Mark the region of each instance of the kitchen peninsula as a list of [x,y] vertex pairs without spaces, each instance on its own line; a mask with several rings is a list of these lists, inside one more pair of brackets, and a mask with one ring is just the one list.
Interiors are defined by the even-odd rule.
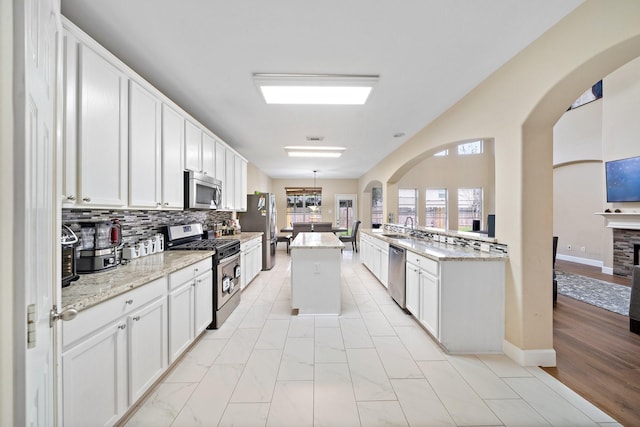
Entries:
[[298,310],[298,314],[319,314],[340,315],[341,299],[340,295],[341,289],[341,254],[344,244],[331,232],[303,232],[298,234],[290,246],[291,256],[291,297],[292,309]]
[[389,286],[389,259],[390,245],[406,250],[405,273],[406,310],[450,353],[503,353],[505,300],[505,262],[507,258],[507,246],[498,243],[496,239],[474,234],[423,228],[407,229],[401,226],[385,225],[385,229],[363,229],[361,236],[361,261],[378,279],[385,286]]

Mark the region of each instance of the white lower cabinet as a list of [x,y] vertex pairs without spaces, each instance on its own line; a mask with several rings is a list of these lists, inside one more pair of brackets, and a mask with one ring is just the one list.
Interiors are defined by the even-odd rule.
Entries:
[[213,311],[213,278],[211,257],[182,269],[80,312],[75,320],[62,323],[62,423],[65,427],[112,426],[127,412],[207,326],[211,323]]
[[421,269],[419,276],[419,295],[420,307],[418,319],[425,327],[436,339],[440,339],[439,326],[439,291],[438,278]]
[[[96,332],[83,341],[63,352],[62,360],[63,425],[68,427],[101,426],[109,426],[114,424],[127,409],[127,342],[126,321],[112,323]],[[79,316],[75,321],[80,321],[84,317]]]
[[420,309],[420,272],[419,267],[407,262],[406,267],[406,293],[405,298],[406,308],[416,317],[420,317],[419,307]]
[[[130,314],[127,319],[128,329],[129,385],[129,405],[133,405],[144,393],[161,375],[167,367],[167,298],[163,295],[154,302],[147,305],[141,309]],[[162,279],[166,284],[166,279]]]
[[169,309],[169,363],[175,361],[202,331],[211,323],[213,311],[213,280],[211,259],[207,259],[170,274],[169,279],[169,293],[168,297]]
[[241,244],[241,289],[243,289],[252,282],[254,278],[258,275],[262,268],[262,235]]
[[363,263],[386,288],[388,288],[388,274],[389,252],[389,247],[388,243],[379,239],[369,237],[363,234],[361,237],[361,248]]
[[148,284],[81,312],[75,320],[62,323],[62,368],[63,426],[112,426],[127,410],[132,402],[144,392],[167,367],[166,337],[167,319],[166,312],[166,278],[160,278]]

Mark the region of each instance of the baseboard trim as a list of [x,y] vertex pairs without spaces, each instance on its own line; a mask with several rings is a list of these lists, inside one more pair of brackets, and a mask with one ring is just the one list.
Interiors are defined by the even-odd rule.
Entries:
[[608,267],[602,266],[601,270],[603,274],[613,275],[613,269],[612,267]]
[[557,254],[556,259],[572,262],[591,266],[604,268],[602,261],[584,258],[577,257],[561,254]]
[[513,360],[521,366],[531,366],[554,367],[556,366],[556,353],[554,349],[544,349],[524,350],[518,347],[506,340],[503,340],[503,353]]

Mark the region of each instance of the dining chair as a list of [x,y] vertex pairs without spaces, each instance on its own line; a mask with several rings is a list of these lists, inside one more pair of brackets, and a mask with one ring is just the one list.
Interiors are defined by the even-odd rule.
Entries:
[[293,230],[293,239],[295,239],[298,233],[303,232],[311,232],[312,230],[311,223],[294,223],[292,224]]
[[352,249],[356,252],[358,252],[357,240],[357,236],[359,225],[362,223],[359,220],[354,223],[351,234],[346,236],[341,236],[339,237],[340,241],[347,243],[347,242],[351,242],[352,244]]

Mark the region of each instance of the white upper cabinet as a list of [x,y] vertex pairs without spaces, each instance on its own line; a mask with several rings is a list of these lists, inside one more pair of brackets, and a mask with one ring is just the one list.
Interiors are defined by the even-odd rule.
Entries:
[[215,178],[219,180],[224,183],[226,178],[225,173],[226,159],[225,161],[226,155],[226,151],[227,149],[225,144],[220,141],[216,141],[215,154]]
[[63,146],[63,155],[62,192],[62,202],[65,207],[72,207],[76,205],[78,195],[77,190],[77,117],[78,93],[77,89],[78,79],[78,40],[71,34],[67,31],[64,31],[63,38],[63,67],[64,99]]
[[215,139],[208,134],[203,132],[202,139],[202,172],[209,176],[215,177],[215,153],[216,143]]
[[79,204],[87,206],[123,207],[127,205],[127,159],[128,131],[127,116],[128,104],[126,75],[100,55],[85,45],[79,45],[79,97],[80,101],[78,130],[79,170]]
[[225,155],[225,178],[223,182],[223,206],[225,210],[233,210],[235,201],[235,190],[234,186],[235,178],[235,154],[228,148]]
[[235,155],[234,182],[234,210],[246,211],[247,207],[247,200],[246,196],[247,192],[247,184],[246,180],[247,172],[247,163],[242,157]]
[[130,81],[129,107],[129,206],[139,208],[161,208],[160,198],[161,186],[161,102],[154,96],[138,84]]
[[227,145],[110,53],[63,17],[64,32],[62,45],[64,94],[63,106],[62,173],[60,197],[65,208],[156,209],[183,209],[183,170],[192,170],[214,177],[223,183],[223,210],[246,210],[246,161]]
[[183,158],[184,136],[184,120],[180,114],[164,103],[162,109],[162,148],[161,152],[162,164],[162,208],[183,208],[184,201],[183,194]]
[[185,164],[184,168],[190,170],[198,172],[203,172],[201,160],[202,158],[202,130],[195,124],[188,120],[185,120]]

